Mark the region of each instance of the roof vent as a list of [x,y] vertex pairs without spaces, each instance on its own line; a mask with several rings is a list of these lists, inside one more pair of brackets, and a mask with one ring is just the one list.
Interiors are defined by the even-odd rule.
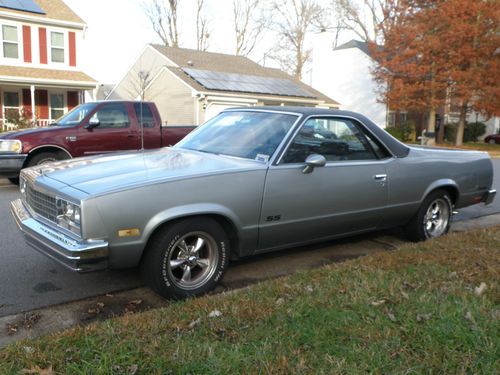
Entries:
[[194,64],[192,60],[188,60],[190,61],[187,61],[187,64],[190,66],[194,66]]

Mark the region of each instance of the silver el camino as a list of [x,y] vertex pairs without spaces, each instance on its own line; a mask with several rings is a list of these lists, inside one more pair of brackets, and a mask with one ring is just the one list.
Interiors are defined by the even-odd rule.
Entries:
[[21,199],[12,202],[12,213],[30,246],[77,272],[140,266],[147,284],[162,296],[177,298],[202,294],[211,290],[221,279],[230,259],[402,225],[411,240],[418,241],[443,235],[448,231],[453,210],[478,203],[491,203],[496,193],[492,188],[492,164],[487,153],[412,147],[402,144],[362,115],[350,112],[298,107],[253,107],[227,110],[197,129],[174,147],[142,152],[126,153],[64,161],[23,170],[20,179]]

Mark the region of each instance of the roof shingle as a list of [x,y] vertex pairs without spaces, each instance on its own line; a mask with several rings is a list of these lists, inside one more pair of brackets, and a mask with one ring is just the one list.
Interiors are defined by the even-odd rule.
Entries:
[[24,80],[27,78],[36,81],[37,79],[59,81],[72,81],[76,83],[94,84],[98,82],[83,72],[77,71],[58,70],[33,68],[0,65],[0,77],[18,77]]
[[0,10],[11,13],[22,15],[29,15],[37,18],[46,19],[52,19],[56,20],[72,22],[76,23],[85,24],[85,22],[62,0],[36,0],[36,2],[46,14],[42,14],[18,10],[11,9],[0,6]]

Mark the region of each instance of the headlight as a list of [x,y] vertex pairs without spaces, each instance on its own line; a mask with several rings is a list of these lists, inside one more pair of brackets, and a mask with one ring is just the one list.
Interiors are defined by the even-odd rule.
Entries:
[[0,152],[2,152],[21,153],[22,149],[22,142],[18,140],[0,140]]
[[26,199],[26,195],[27,183],[26,179],[21,176],[20,177],[19,185],[20,189],[20,192],[22,196],[22,197]]
[[74,203],[68,201],[64,199],[58,197],[56,198],[57,216],[57,224],[61,227],[69,230],[77,235],[81,235],[81,213],[80,206]]

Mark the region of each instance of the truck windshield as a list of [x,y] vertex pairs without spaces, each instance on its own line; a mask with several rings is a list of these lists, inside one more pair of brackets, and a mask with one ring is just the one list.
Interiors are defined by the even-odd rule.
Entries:
[[199,151],[262,161],[267,162],[272,156],[297,119],[297,116],[289,114],[252,111],[231,111],[222,113],[209,121],[178,143],[175,147]]
[[84,119],[86,118],[89,113],[96,107],[97,103],[87,103],[78,106],[63,116],[56,120],[56,122],[52,125],[61,126],[74,126],[80,123]]

